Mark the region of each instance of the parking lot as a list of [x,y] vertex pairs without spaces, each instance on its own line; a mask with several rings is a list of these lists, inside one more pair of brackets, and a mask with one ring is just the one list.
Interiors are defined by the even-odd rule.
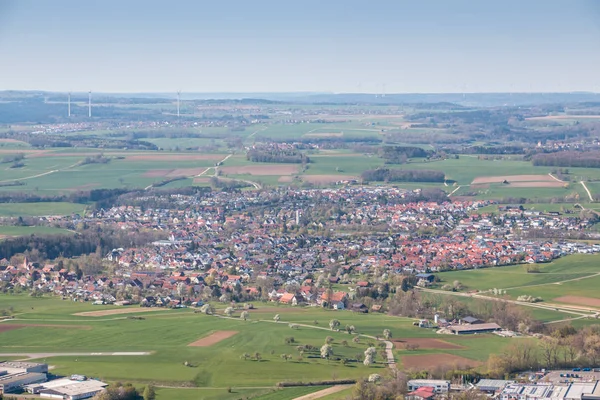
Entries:
[[596,368],[596,371],[592,370],[588,371],[583,371],[583,367],[580,371],[566,370],[558,370],[549,372],[542,380],[546,380],[553,383],[570,382],[583,382],[600,380],[600,369]]

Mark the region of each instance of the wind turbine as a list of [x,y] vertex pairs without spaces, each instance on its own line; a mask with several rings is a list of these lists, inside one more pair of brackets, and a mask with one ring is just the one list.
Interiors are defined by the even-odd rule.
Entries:
[[92,102],[91,104],[92,98],[92,94],[91,89],[88,93],[88,115],[90,119],[92,116]]

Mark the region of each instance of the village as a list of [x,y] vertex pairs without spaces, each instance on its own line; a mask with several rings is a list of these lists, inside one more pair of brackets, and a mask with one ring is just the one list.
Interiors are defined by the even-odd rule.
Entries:
[[[571,214],[524,211],[522,207],[505,207],[497,214],[474,212],[493,203],[489,201],[448,201],[440,202],[417,200],[422,193],[393,188],[345,187],[336,189],[299,189],[220,193],[208,195],[155,194],[134,199],[131,205],[93,211],[84,216],[44,217],[48,223],[90,227],[111,225],[126,232],[151,231],[163,233],[166,239],[154,241],[142,247],[118,248],[102,255],[103,270],[70,269],[61,261],[32,261],[26,257],[0,260],[0,284],[3,290],[27,290],[41,294],[46,293],[96,304],[138,304],[149,307],[181,307],[200,304],[209,300],[241,303],[261,300],[293,305],[315,305],[338,309],[356,308],[362,311],[380,310],[388,292],[400,286],[428,286],[436,282],[436,272],[521,264],[544,263],[570,254],[600,252],[600,246],[587,242],[527,237],[529,231],[585,233],[596,221]],[[361,302],[353,300],[360,297],[367,299]]]

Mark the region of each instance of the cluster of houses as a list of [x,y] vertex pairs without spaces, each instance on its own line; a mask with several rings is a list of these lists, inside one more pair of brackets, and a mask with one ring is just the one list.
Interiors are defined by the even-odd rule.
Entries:
[[[513,227],[535,225],[540,218],[580,230],[585,229],[587,222],[568,216],[511,215],[512,209],[498,216],[479,215],[472,212],[489,205],[490,201],[455,201],[442,203],[410,201],[412,192],[388,187],[348,187],[336,189],[312,190],[296,189],[250,192],[185,195],[177,194],[155,194],[142,196],[135,200],[141,206],[123,206],[94,212],[83,217],[76,215],[54,219],[54,223],[113,225],[123,230],[151,230],[164,233],[170,238],[139,247],[113,249],[104,256],[114,275],[79,275],[58,265],[32,263],[27,260],[17,265],[10,265],[9,260],[0,260],[0,285],[19,286],[103,304],[126,300],[139,302],[144,305],[177,307],[215,297],[230,301],[270,300],[286,304],[325,304],[332,308],[350,308],[365,311],[365,307],[354,303],[354,294],[335,289],[337,284],[345,284],[368,293],[372,284],[383,276],[418,275],[420,285],[428,285],[437,271],[544,262],[573,253],[591,253],[600,251],[598,245],[552,240],[521,240],[514,236]],[[348,235],[353,231],[365,232],[359,235]],[[418,233],[433,228],[435,233]],[[147,207],[155,203],[161,207]]]

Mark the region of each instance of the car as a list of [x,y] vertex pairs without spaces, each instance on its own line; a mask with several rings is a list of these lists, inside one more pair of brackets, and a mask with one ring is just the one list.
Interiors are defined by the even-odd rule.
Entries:
[[591,368],[583,368],[582,371],[589,372],[591,371]]
[[561,372],[560,377],[564,377],[564,374],[562,373]]
[[572,371],[577,371],[575,372],[581,371],[581,368],[573,368]]

